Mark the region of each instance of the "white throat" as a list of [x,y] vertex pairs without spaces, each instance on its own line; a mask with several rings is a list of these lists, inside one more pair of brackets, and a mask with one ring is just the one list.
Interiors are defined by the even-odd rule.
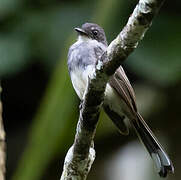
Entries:
[[91,44],[95,46],[99,46],[104,50],[108,47],[102,43],[97,41],[97,40],[90,38],[89,38],[86,36],[79,35],[77,41],[78,44],[84,42],[90,43],[91,46]]
[[78,41],[81,42],[88,42],[97,41],[90,38],[88,38],[88,37],[83,35],[79,35],[78,37]]

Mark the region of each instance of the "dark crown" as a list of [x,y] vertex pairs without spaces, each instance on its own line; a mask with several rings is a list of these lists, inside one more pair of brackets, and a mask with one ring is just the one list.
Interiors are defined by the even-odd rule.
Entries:
[[103,29],[103,28],[96,24],[92,23],[84,23],[81,28],[85,31],[90,38],[95,39],[100,42],[101,42],[107,46],[107,42],[104,30]]

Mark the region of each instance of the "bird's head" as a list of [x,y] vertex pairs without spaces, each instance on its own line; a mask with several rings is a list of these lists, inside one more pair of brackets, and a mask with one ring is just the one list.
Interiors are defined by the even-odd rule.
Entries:
[[77,27],[76,26],[75,31],[77,31],[78,35],[81,36],[89,38],[94,40],[98,40],[97,41],[102,43],[107,46],[107,42],[104,30],[99,25],[92,23],[84,23],[81,28]]

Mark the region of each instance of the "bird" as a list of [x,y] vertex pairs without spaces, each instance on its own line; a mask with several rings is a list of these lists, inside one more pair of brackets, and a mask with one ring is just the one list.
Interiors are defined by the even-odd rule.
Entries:
[[[136,100],[134,91],[128,79],[122,66],[120,66],[110,78],[107,84],[106,84],[104,101],[103,104],[103,108],[107,115],[113,122],[118,129],[121,134],[125,135],[129,134],[129,125],[130,123],[133,127],[140,140],[146,148],[151,157],[160,177],[166,177],[169,172],[174,173],[174,167],[172,162],[155,136],[139,112],[136,104]],[[68,69],[72,84],[80,100],[83,100],[85,90],[88,82],[88,78],[90,74],[94,71],[96,63],[100,59],[102,55],[107,49],[108,45],[105,33],[103,28],[96,24],[92,23],[85,23],[80,27],[74,28],[78,35],[77,41],[70,46],[68,53],[68,62],[67,60]]]

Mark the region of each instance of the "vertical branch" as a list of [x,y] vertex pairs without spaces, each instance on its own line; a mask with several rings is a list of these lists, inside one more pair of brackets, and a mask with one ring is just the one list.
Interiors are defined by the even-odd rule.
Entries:
[[[1,97],[0,100],[0,180],[5,180],[5,166],[6,162],[5,164],[6,160],[5,147],[5,133],[3,124],[2,113],[2,106]],[[2,90],[0,86],[0,88],[0,94],[1,96],[1,92]]]

